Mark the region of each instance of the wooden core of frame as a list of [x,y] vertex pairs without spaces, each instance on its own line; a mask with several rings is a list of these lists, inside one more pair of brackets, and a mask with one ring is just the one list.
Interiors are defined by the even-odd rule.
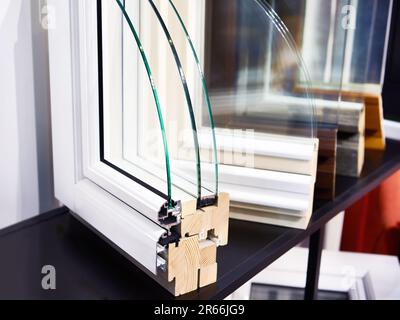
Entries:
[[[365,105],[365,149],[380,150],[384,150],[386,146],[384,130],[383,102],[381,92],[381,88],[378,86],[373,86],[364,90],[352,90],[349,88],[344,88],[341,92],[342,101],[363,101]],[[328,89],[313,88],[311,93],[338,96],[338,90]]]
[[335,197],[336,175],[337,140],[337,128],[332,126],[319,126],[318,131],[319,146],[317,174],[316,178],[315,193],[315,199],[322,200],[331,200]]
[[384,130],[383,102],[381,93],[373,92],[372,91],[377,91],[374,89],[369,92],[343,91],[342,94],[342,100],[360,100],[364,102],[365,106],[365,149],[380,150],[384,150],[386,146]]
[[384,150],[386,146],[384,130],[383,104],[382,96],[380,94],[375,96],[371,96],[365,97],[366,111],[366,126],[365,149]]
[[217,280],[217,248],[228,244],[229,212],[230,201],[228,193],[221,193],[218,197],[218,204],[197,210],[196,207],[196,201],[182,204],[182,220],[178,230],[181,235],[181,238],[178,243],[169,244],[167,255],[167,280],[169,283],[168,289],[176,296],[180,296],[216,282]]
[[[364,107],[362,110],[349,108],[339,109],[338,120],[337,161],[337,174],[342,176],[359,177],[363,169],[365,153],[365,149],[382,150],[385,148],[385,139],[383,123],[383,110],[382,99],[379,86],[370,86],[365,89],[361,88],[344,88],[340,93],[342,101],[347,102],[363,103]],[[312,92],[319,95],[337,97],[339,96],[339,92],[333,89],[319,88],[313,88]],[[331,194],[326,193],[326,197]]]

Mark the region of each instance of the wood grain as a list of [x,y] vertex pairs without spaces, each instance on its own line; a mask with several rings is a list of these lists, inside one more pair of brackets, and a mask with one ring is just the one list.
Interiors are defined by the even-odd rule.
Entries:
[[218,197],[217,205],[196,209],[193,200],[182,204],[182,217],[180,226],[176,227],[181,237],[177,243],[173,243],[168,246],[168,251],[165,258],[167,262],[167,271],[164,277],[164,286],[172,293],[176,296],[182,295],[216,282],[217,278],[217,247],[227,245],[228,239],[230,200],[228,193],[220,193]]
[[197,236],[181,239],[178,244],[169,244],[168,261],[168,281],[170,282],[175,281],[175,295],[181,295],[196,290],[198,287],[198,271],[200,267],[200,258],[199,241]]

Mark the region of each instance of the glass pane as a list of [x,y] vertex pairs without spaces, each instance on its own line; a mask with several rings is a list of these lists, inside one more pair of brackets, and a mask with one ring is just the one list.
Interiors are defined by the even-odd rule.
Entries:
[[351,53],[351,63],[348,74],[344,81],[344,90],[364,91],[377,90],[381,92],[383,84],[385,68],[385,62],[389,36],[391,11],[392,7],[392,0],[363,0],[354,3],[355,29],[356,30],[353,42],[353,47]]
[[370,91],[380,93],[383,82],[385,67],[385,61],[392,4],[392,0],[367,0],[363,1],[347,0],[288,0],[284,1],[268,0],[285,23],[290,25],[290,30],[299,30],[296,41],[302,48],[302,53],[306,64],[311,74],[311,79],[316,92],[324,90],[331,93],[338,90],[357,92]]
[[[318,121],[325,123],[332,123],[333,117],[327,117],[331,113],[320,112],[323,101],[331,103],[336,101],[355,102],[363,102],[363,94],[380,95],[384,76],[386,54],[392,4],[392,0],[379,1],[375,0],[358,1],[352,0],[288,0],[284,1],[268,0],[276,12],[295,34],[294,38],[297,44],[302,50],[302,55],[309,72],[312,85],[312,91],[316,99]],[[339,125],[348,108],[352,104],[340,103],[337,121]]]
[[[170,160],[170,167],[173,185],[198,199],[210,192],[202,188],[200,165],[200,153],[197,132],[196,120],[194,115],[192,98],[188,87],[186,75],[174,41],[171,36],[170,32],[156,5],[151,1],[140,1],[130,0],[125,2],[127,14],[131,16],[138,15],[136,30],[138,30],[139,36],[153,73],[154,82],[158,90],[158,95],[162,110],[169,150]],[[146,109],[152,97],[139,91],[139,115],[148,120],[138,123],[139,130],[137,154],[128,155],[127,159],[136,163],[144,160],[144,166],[151,162],[155,165],[160,161],[148,150],[151,145],[146,139],[152,122]],[[186,159],[187,165],[191,169],[189,173],[181,168],[181,159]],[[144,72],[138,69],[138,75],[139,89],[142,83]],[[128,145],[127,149],[131,151],[132,147]]]
[[[220,129],[226,134],[233,136],[233,141],[253,140],[250,138],[260,134],[258,133],[307,138],[315,137],[314,106],[307,85],[309,77],[292,37],[285,26],[266,1],[230,0],[224,0],[216,1],[206,0],[205,52],[209,53],[206,62],[206,74],[214,114],[215,126]],[[302,90],[298,90],[298,79],[302,79],[303,86]],[[232,146],[245,152],[248,146]]]
[[[199,154],[201,178],[201,192],[202,204],[208,204],[214,199],[218,192],[218,160],[211,102],[208,93],[207,85],[203,72],[203,65],[200,60],[200,56],[197,52],[203,52],[202,48],[196,48],[191,38],[188,28],[192,29],[196,28],[196,22],[191,20],[187,27],[183,20],[186,19],[191,12],[197,14],[197,10],[202,1],[197,2],[179,1],[175,3],[172,1],[156,0],[151,2],[154,6],[168,31],[177,54],[179,57],[180,66],[191,98],[191,105],[193,108],[193,117],[196,123],[196,130],[198,137],[198,144],[202,154]],[[193,174],[192,167],[187,160],[183,157],[177,160],[184,170]]]
[[[103,96],[101,118],[101,156],[103,161],[130,178],[152,190],[167,200],[168,205],[172,207],[172,191],[168,144],[162,111],[158,92],[154,80],[150,64],[143,48],[138,34],[130,16],[126,12],[124,3],[119,1],[99,1],[101,16],[101,75]],[[148,128],[151,139],[151,147],[147,150],[158,160],[157,167],[158,176],[136,162],[129,163],[125,161],[125,125],[133,126],[133,122],[127,122],[129,116],[138,120],[146,121],[138,113],[125,107],[127,97],[124,92],[125,82],[125,73],[124,66],[126,61],[135,61],[132,65],[146,75],[142,90],[147,96],[152,97],[152,101],[147,106],[147,115],[151,122]],[[130,140],[136,142],[134,130],[130,130],[131,134]],[[136,81],[131,84],[133,90],[138,93],[134,86]],[[125,60],[125,54],[130,56]]]
[[[197,196],[200,200],[202,195],[201,180],[200,157],[199,143],[197,133],[197,128],[195,116],[194,114],[192,98],[190,94],[186,76],[182,63],[173,39],[172,40],[171,34],[160,12],[155,3],[151,0],[148,1],[148,2],[153,10],[156,17],[162,29],[166,39],[168,42],[172,54],[174,58],[177,70],[178,70],[187,107],[188,114],[190,118],[190,122],[192,131],[192,138],[193,142],[188,142],[194,146],[193,150],[195,154],[196,158],[196,163],[194,175],[197,179],[196,183],[197,187]],[[190,137],[186,135],[185,139],[190,139]]]
[[[300,50],[308,72],[308,78],[306,84],[311,83],[309,89],[314,96],[316,109],[316,118],[318,122],[319,135],[321,130],[338,127],[339,121],[340,108],[348,108],[347,104],[340,104],[342,87],[344,66],[347,62],[345,46],[349,39],[348,31],[343,26],[343,18],[342,11],[350,2],[346,0],[290,0],[284,1],[268,0],[270,4],[291,32],[296,45]],[[299,77],[296,90],[304,90],[304,79]]]
[[[152,190],[167,200],[170,207],[174,205],[173,200],[189,200],[188,195],[198,198],[212,194],[214,199],[214,193],[203,188],[201,184],[200,159],[196,122],[186,77],[170,33],[156,7],[151,1],[115,1],[102,1],[102,77],[103,81],[102,140],[102,160],[115,169]],[[186,167],[190,167],[190,171],[185,171],[180,163],[182,158],[186,160]]]

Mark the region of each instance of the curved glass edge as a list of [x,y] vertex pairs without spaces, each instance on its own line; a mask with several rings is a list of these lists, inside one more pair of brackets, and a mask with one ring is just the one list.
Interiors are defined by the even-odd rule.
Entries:
[[152,91],[157,111],[162,138],[165,156],[166,171],[167,177],[168,201],[168,205],[169,209],[173,209],[172,190],[172,185],[170,167],[170,159],[169,154],[168,143],[166,135],[165,126],[163,118],[159,99],[157,91],[152,74],[152,72],[145,52],[135,28],[129,15],[126,10],[124,2],[122,2],[119,0],[115,0],[117,4],[120,8],[126,21],[127,22],[134,37],[138,48],[140,52],[141,57],[146,69],[148,78]]
[[292,52],[298,60],[298,65],[303,74],[305,78],[305,86],[306,96],[309,100],[311,104],[311,112],[310,116],[311,130],[311,136],[316,137],[316,130],[317,125],[316,120],[316,106],[314,96],[311,89],[312,85],[311,78],[302,56],[299,51],[293,36],[289,30],[286,25],[275,11],[267,1],[268,0],[254,0],[263,9],[270,20],[275,26],[282,36]]
[[[294,0],[288,0],[282,5],[276,6],[276,1],[267,0],[269,5],[276,16],[280,17],[283,22],[282,28],[287,35],[296,46],[296,41],[284,22],[284,15],[294,16],[298,16],[300,20],[304,17],[302,33],[301,43],[297,43],[297,47],[301,49],[300,59],[303,66],[306,77],[306,83],[299,78],[299,90],[306,89],[312,94],[316,116],[317,132],[321,128],[335,126],[337,129],[340,125],[339,120],[343,101],[342,96],[344,85],[343,71],[345,64],[346,48],[343,46],[342,50],[338,49],[335,50],[335,65],[339,67],[335,69],[335,78],[338,80],[327,80],[321,79],[321,66],[319,66],[320,60],[316,55],[319,47],[326,49],[329,34],[322,37],[316,33],[306,29],[307,21],[311,18],[315,19],[316,17],[308,17],[307,12],[301,13],[299,7],[303,6],[306,11],[309,5],[318,6],[318,3],[310,3],[305,0],[300,1]],[[317,12],[313,14],[319,17],[314,23],[330,24],[330,18],[335,21],[334,26],[338,23],[336,14],[332,17],[332,13],[329,10],[329,16],[325,18],[324,13]],[[305,43],[306,32],[307,33],[317,50],[307,50],[308,57],[303,56]],[[345,42],[349,36],[349,30],[341,27],[341,32],[335,32],[335,36],[339,38],[334,41],[341,41]],[[338,11],[340,11],[341,6],[328,1],[327,6],[333,6]],[[329,106],[329,112],[322,111]],[[283,16],[279,16],[281,9]],[[347,4],[345,0],[343,5]],[[314,68],[310,68],[312,64]]]
[[201,165],[200,150],[198,137],[197,130],[197,126],[193,109],[193,105],[188,86],[185,73],[179,56],[173,40],[169,31],[158,9],[152,0],[148,0],[163,30],[165,36],[168,42],[174,58],[181,81],[183,88],[188,109],[192,129],[196,160],[197,191],[197,197],[200,202],[202,195],[202,193]]
[[213,151],[213,155],[215,178],[215,194],[218,195],[219,176],[218,161],[218,155],[214,120],[212,110],[211,100],[210,99],[206,82],[199,58],[191,38],[184,22],[180,14],[172,0],[168,0],[169,3],[174,12],[185,35],[190,48],[197,67],[198,72],[201,80],[203,93],[206,99],[207,110],[211,127],[212,137]]

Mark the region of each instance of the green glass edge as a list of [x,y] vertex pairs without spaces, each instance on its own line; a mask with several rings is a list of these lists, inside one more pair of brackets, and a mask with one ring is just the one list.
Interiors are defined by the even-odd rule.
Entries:
[[151,69],[146,55],[144,49],[142,45],[139,37],[134,27],[131,19],[129,15],[125,9],[125,5],[120,2],[120,0],[116,0],[116,1],[122,12],[132,32],[139,50],[147,72],[152,91],[156,106],[163,142],[165,157],[166,169],[167,177],[168,199],[168,207],[171,208],[173,207],[172,194],[171,180],[170,163],[169,151],[164,122],[163,118],[159,99],[156,87],[154,81]]
[[206,102],[208,110],[212,132],[213,138],[214,158],[215,170],[215,185],[216,195],[218,195],[219,176],[218,159],[217,145],[216,140],[215,129],[215,125],[213,116],[211,103],[206,82],[204,75],[199,58],[188,31],[182,18],[172,0],[168,0],[179,21],[185,34],[189,44],[195,60],[202,82],[203,91],[206,98]]
[[186,77],[184,70],[176,48],[169,31],[159,11],[156,6],[152,0],[148,0],[153,10],[156,15],[159,22],[167,39],[175,60],[185,95],[186,100],[190,117],[191,124],[193,135],[194,145],[196,157],[197,184],[197,194],[198,200],[201,200],[202,195],[201,166],[201,162],[199,144],[197,127],[192,103]]

